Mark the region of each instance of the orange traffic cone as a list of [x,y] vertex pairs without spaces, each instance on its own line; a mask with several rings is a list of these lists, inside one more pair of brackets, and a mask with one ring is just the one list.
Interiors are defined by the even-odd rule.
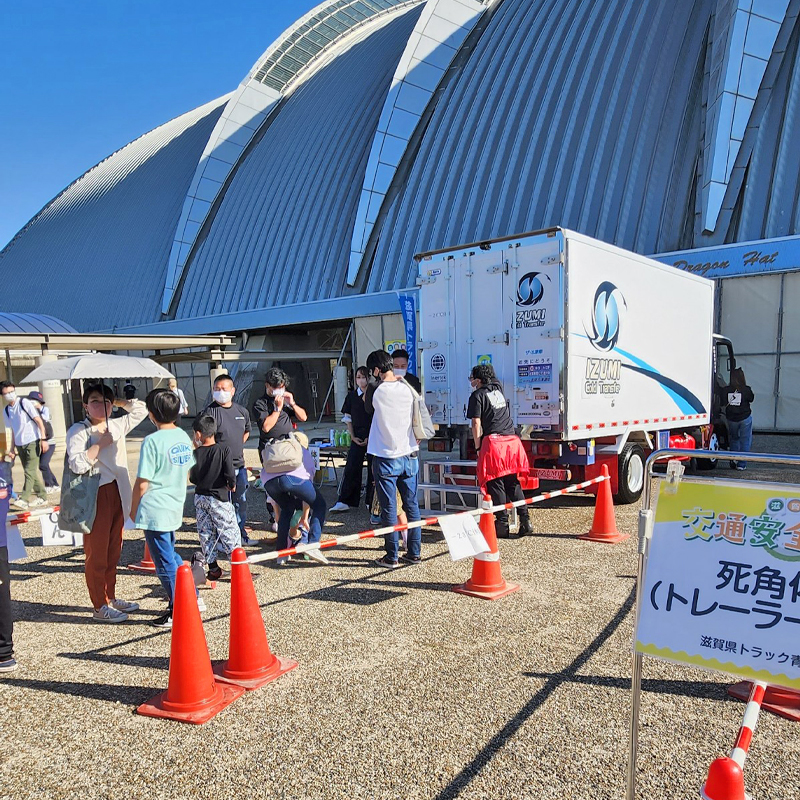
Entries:
[[735,761],[728,757],[715,759],[710,766],[707,781],[701,789],[700,794],[703,800],[749,800],[749,796],[745,794],[743,771],[741,766]]
[[630,537],[626,534],[619,534],[615,519],[610,479],[607,464],[601,466],[602,474],[607,480],[602,481],[597,492],[595,511],[592,525],[589,532],[578,536],[577,538],[591,541],[607,543],[615,543],[623,541]]
[[137,572],[155,574],[155,565],[153,561],[146,540],[144,546],[144,553],[141,561],[128,565],[128,568],[133,571]]
[[214,665],[213,670],[219,681],[236,685],[250,690],[255,689],[277,678],[298,666],[296,661],[277,657],[270,650],[245,551],[239,547],[231,554],[231,599],[229,653],[228,660]]
[[[765,691],[764,698],[761,704],[762,708],[793,721],[800,721],[800,692],[778,687],[768,686]],[[743,681],[729,687],[727,691],[729,695],[744,702],[748,701],[752,683],[748,681]]]
[[176,720],[196,724],[202,724],[214,716],[244,692],[243,688],[219,684],[215,681],[196,597],[194,583],[189,566],[185,564],[178,568],[176,579],[168,689],[138,707],[136,712],[146,716]]
[[[484,599],[495,600],[519,590],[519,585],[506,583],[501,574],[500,558],[495,529],[494,513],[485,513],[480,516],[479,526],[487,544],[490,548],[490,552],[477,554],[474,558],[471,578],[464,584],[453,586],[452,590],[459,593]],[[482,506],[485,510],[491,507],[491,500],[489,496],[484,495]]]

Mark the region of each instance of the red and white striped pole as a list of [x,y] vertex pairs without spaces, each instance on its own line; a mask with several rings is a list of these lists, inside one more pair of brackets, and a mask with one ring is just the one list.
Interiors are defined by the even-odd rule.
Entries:
[[699,793],[704,800],[749,800],[749,796],[745,794],[743,768],[756,727],[767,685],[760,681],[754,681],[746,707],[743,721],[733,749],[728,757],[716,759],[710,766],[707,780]]
[[[300,545],[290,548],[249,556],[248,561],[252,563],[275,560],[282,557],[304,553],[310,550],[327,549],[354,541],[382,536],[395,531],[399,532],[414,528],[438,524],[439,518],[443,516],[455,516],[442,514],[401,525],[389,526],[338,537],[321,542]],[[486,508],[480,508],[464,512],[475,516],[532,504],[556,497],[576,492],[609,479],[608,476],[601,475],[586,481],[520,501],[515,501]]]

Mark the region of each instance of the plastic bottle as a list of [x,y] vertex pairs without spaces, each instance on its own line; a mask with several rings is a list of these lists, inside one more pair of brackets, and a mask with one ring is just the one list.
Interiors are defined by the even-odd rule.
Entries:
[[334,429],[330,429],[329,434],[329,439],[330,445],[334,446],[336,442],[335,437],[335,433],[336,433]]

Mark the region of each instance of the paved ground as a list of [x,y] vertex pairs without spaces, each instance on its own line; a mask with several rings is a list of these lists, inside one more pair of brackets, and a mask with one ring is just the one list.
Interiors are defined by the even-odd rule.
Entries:
[[[438,532],[423,535],[423,565],[387,573],[370,562],[382,549],[376,540],[332,551],[331,566],[254,567],[255,586],[273,651],[300,661],[300,667],[267,687],[247,694],[208,724],[198,728],[136,716],[132,708],[166,687],[171,635],[144,624],[164,608],[155,579],[120,570],[120,595],[140,602],[143,610],[124,626],[102,626],[90,621],[80,551],[39,547],[38,525],[23,527],[30,559],[14,565],[15,635],[21,669],[0,680],[0,798],[251,798],[517,798],[597,800],[624,796],[636,552],[633,539],[614,547],[575,540],[591,524],[592,500],[580,496],[536,507],[536,537],[502,543],[504,577],[521,585],[521,591],[494,604],[454,594],[448,589],[470,575],[468,563],[451,563]],[[725,677],[650,660],[645,663],[638,797],[654,800],[695,797],[710,762],[731,748],[744,707],[725,698]],[[797,725],[764,713],[745,769],[749,788],[760,799],[795,800],[800,796],[800,738]],[[227,655],[229,584],[222,582],[206,598],[205,628],[212,660]],[[366,528],[366,515],[358,512],[331,518],[325,533],[334,535]],[[251,491],[251,508],[261,549],[271,545],[263,526],[263,494]],[[753,469],[743,475],[723,470],[720,477],[791,479],[787,470]],[[756,446],[797,452],[798,440],[763,436]],[[189,505],[185,528],[179,535],[185,557],[197,547]],[[125,542],[122,564],[139,560],[142,538],[136,532]],[[618,508],[619,528],[634,534],[637,507]]]

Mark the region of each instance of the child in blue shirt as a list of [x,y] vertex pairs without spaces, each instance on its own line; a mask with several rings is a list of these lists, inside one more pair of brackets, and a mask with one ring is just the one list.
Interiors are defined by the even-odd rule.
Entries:
[[131,516],[137,528],[144,530],[148,548],[156,568],[156,574],[168,595],[169,609],[151,623],[157,627],[171,628],[175,584],[177,569],[183,562],[175,549],[175,531],[182,525],[188,473],[194,462],[192,444],[186,433],[175,424],[179,414],[180,402],[179,397],[168,389],[156,389],[147,394],[146,405],[150,418],[159,430],[145,438],[142,444],[137,477],[133,489]]

